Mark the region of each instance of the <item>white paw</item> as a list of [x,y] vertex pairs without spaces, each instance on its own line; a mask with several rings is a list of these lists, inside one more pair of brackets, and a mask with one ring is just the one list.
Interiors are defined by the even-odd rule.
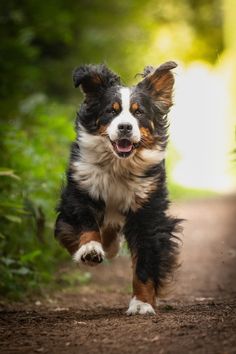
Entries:
[[130,302],[128,310],[126,312],[127,316],[128,315],[142,314],[140,315],[148,314],[155,315],[155,312],[152,306],[148,303],[146,303],[136,299],[136,297],[133,297]]
[[102,262],[104,258],[105,254],[102,247],[101,243],[96,241],[91,241],[81,246],[78,251],[77,250],[73,256],[74,261],[79,263],[83,263],[87,265],[94,266]]

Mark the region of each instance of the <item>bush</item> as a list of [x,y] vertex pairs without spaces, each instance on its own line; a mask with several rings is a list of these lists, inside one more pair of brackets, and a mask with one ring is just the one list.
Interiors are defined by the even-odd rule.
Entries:
[[43,284],[51,280],[56,264],[65,257],[66,254],[53,238],[53,229],[55,217],[55,209],[68,157],[69,146],[74,137],[73,126],[73,116],[71,107],[48,102],[44,97],[34,96],[23,103],[21,107],[21,119],[15,119],[2,124],[1,134],[2,150],[0,176],[0,186],[2,191],[0,199],[0,213],[1,227],[0,240],[1,258],[0,269],[1,273],[0,290],[2,295],[16,297],[28,290],[37,289]]

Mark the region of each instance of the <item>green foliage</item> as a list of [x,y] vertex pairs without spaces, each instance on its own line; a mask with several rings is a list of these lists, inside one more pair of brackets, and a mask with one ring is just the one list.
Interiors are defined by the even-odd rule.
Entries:
[[71,271],[70,269],[70,272],[65,272],[59,276],[59,283],[64,286],[71,287],[69,288],[74,287],[78,285],[85,285],[89,283],[91,279],[91,273],[87,272],[83,272],[77,269],[78,270]]
[[1,188],[0,209],[1,235],[0,239],[1,253],[1,292],[10,296],[16,296],[29,288],[37,288],[39,284],[47,282],[51,279],[53,269],[59,260],[66,256],[53,238],[53,227],[56,213],[55,209],[68,157],[69,145],[74,136],[72,112],[71,108],[44,101],[40,104],[32,102],[39,102],[35,97],[31,97],[22,104],[21,120],[2,123],[1,136],[1,164],[9,167],[0,169],[0,184]]
[[18,102],[32,93],[44,92],[57,98],[67,99],[75,95],[72,90],[71,79],[71,72],[74,67],[84,62],[105,62],[130,82],[136,73],[141,71],[144,66],[148,64],[158,65],[162,60],[176,59],[185,61],[203,59],[212,62],[216,61],[223,47],[221,0],[182,0],[177,4],[175,0],[150,0],[146,1],[138,0],[125,0],[104,2],[100,0],[83,1],[65,0],[34,1],[28,0],[2,0],[0,6],[1,15],[0,20],[1,46],[0,51],[1,82],[0,84],[1,112],[4,118],[18,111]]

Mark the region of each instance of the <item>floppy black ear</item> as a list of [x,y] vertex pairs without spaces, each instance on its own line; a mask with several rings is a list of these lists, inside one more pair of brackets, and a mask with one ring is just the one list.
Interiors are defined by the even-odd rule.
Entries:
[[120,85],[120,78],[106,67],[104,64],[98,65],[88,65],[84,65],[79,67],[74,70],[73,74],[73,78],[74,86],[77,87],[81,86],[82,90],[85,94],[89,94],[98,93],[105,90],[110,87],[114,85]]
[[161,65],[156,69],[150,66],[145,67],[143,75],[144,79],[137,86],[148,91],[152,96],[156,102],[157,106],[163,114],[167,113],[172,104],[172,96],[174,81],[174,76],[171,70],[177,67],[176,63],[172,61],[168,61]]

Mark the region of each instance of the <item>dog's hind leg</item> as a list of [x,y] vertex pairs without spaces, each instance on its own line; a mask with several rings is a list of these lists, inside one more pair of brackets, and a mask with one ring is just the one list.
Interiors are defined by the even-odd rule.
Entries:
[[156,289],[154,284],[152,280],[150,279],[149,278],[146,282],[142,282],[138,277],[136,273],[136,271],[137,257],[133,256],[132,258],[133,276],[133,291],[132,298],[130,302],[129,307],[127,311],[127,315],[142,314],[155,314],[154,305],[155,307],[156,297]]
[[178,241],[174,234],[177,230],[178,220],[165,215],[164,213],[159,215],[159,219],[154,215],[146,214],[144,209],[137,215],[134,214],[127,224],[124,231],[133,259],[133,296],[130,302],[127,315],[138,314],[155,314],[154,308],[156,301],[156,296],[160,294],[161,288],[172,278],[172,274],[178,263]]

